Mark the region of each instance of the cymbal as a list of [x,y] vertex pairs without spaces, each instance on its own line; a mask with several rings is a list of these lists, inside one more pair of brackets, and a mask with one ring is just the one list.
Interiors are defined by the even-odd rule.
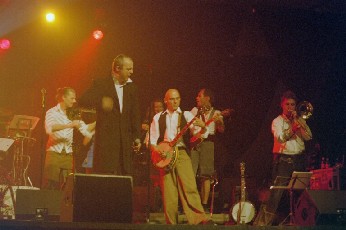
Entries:
[[0,115],[1,117],[12,116],[13,115],[13,111],[9,109],[5,108],[0,108]]

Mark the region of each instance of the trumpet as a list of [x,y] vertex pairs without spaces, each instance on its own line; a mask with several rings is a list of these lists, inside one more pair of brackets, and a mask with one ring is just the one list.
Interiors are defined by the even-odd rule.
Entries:
[[[311,103],[307,101],[302,101],[296,106],[296,110],[291,110],[287,112],[289,112],[288,117],[291,120],[298,120],[300,117],[304,119],[305,120],[309,119],[312,116],[313,112],[313,107]],[[294,111],[296,111],[297,116],[294,116]]]
[[307,101],[304,101],[300,102],[297,106],[297,110],[298,116],[303,118],[305,120],[309,119],[312,115],[313,113],[313,107],[311,103]]
[[296,112],[297,116],[294,117],[292,112],[291,110],[291,115],[290,120],[297,124],[299,128],[302,128],[305,133],[310,137],[310,139],[312,138],[311,133],[308,127],[301,122],[300,119],[301,118],[305,120],[309,119],[312,116],[313,112],[313,107],[311,103],[307,101],[301,101],[296,107]]

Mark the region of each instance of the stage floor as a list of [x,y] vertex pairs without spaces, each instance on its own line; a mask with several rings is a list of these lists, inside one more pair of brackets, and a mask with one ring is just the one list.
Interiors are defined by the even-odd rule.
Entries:
[[229,215],[225,213],[221,214],[213,214],[212,219],[215,225],[188,225],[185,215],[181,214],[178,218],[179,224],[175,225],[169,225],[165,224],[164,213],[149,213],[149,220],[147,220],[146,213],[133,213],[133,223],[115,223],[93,222],[61,222],[55,221],[21,220],[0,220],[0,230],[28,230],[53,229],[68,230],[70,229],[77,230],[130,230],[143,229],[150,230],[173,229],[178,229],[182,230],[187,229],[212,229],[216,230],[229,229],[236,230],[243,229],[262,230],[267,229],[288,230],[292,229],[317,230],[327,229],[330,230],[337,230],[346,229],[346,226],[334,225],[301,226],[288,226],[284,225],[278,226],[252,226],[252,224],[246,224],[236,225],[233,221],[229,219]]
[[243,229],[262,230],[266,229],[279,230],[302,229],[307,230],[322,230],[326,229],[331,230],[339,230],[346,229],[344,226],[328,226],[326,225],[306,227],[302,226],[274,226],[260,227],[248,225],[191,225],[183,224],[173,225],[146,223],[148,224],[127,224],[117,223],[75,222],[67,223],[69,222],[56,222],[34,221],[5,220],[4,220],[0,220],[0,230],[35,230],[46,229],[67,230],[71,229],[76,230],[131,230],[141,229],[150,230],[175,229],[183,230],[186,229],[210,229],[219,230],[225,229],[238,230]]
[[[61,197],[55,195],[56,191],[25,189],[18,189],[17,193],[17,201],[16,216],[14,213],[13,202],[4,202],[9,208],[7,218],[5,220],[4,212],[0,213],[0,230],[17,229],[75,229],[79,230],[86,229],[171,229],[221,229],[225,228],[230,229],[293,229],[286,226],[252,226],[251,224],[245,225],[235,225],[229,216],[229,212],[221,213],[216,213],[212,215],[212,220],[216,225],[209,225],[205,226],[201,225],[195,226],[188,225],[185,215],[179,215],[178,220],[178,225],[174,226],[165,224],[164,213],[151,212],[147,221],[146,209],[147,200],[142,197],[147,197],[145,193],[147,191],[146,187],[134,188],[133,203],[133,209],[130,209],[128,217],[132,214],[132,222],[130,217],[129,220],[117,219],[112,218],[110,221],[124,222],[129,224],[115,223],[107,223],[93,222],[91,217],[100,215],[103,219],[104,215],[115,214],[115,216],[124,214],[127,206],[120,206],[115,210],[101,214],[99,200],[96,206],[87,201],[81,204],[88,204],[75,210],[76,213],[85,213],[89,216],[83,220],[91,222],[58,222],[60,213],[68,213],[59,209],[61,205]],[[323,204],[324,209],[321,209],[321,215],[318,216],[318,223],[323,223],[315,226],[296,226],[296,229],[346,229],[346,228],[339,223],[345,223],[345,215],[324,215],[331,212],[327,210],[323,210],[329,205]],[[345,191],[329,191],[328,199],[322,199],[334,207],[339,206],[344,208]],[[38,207],[43,207],[49,209],[49,216],[43,221],[34,220],[34,210]],[[4,197],[6,201],[12,201],[11,196],[9,195]],[[19,191],[23,192],[23,199],[19,199],[21,194]],[[23,214],[26,219],[21,219],[23,216],[18,214]],[[22,207],[18,204],[21,204],[29,207]],[[48,208],[47,203],[53,206]],[[317,216],[314,216],[316,222],[317,224]],[[331,199],[334,197],[338,198],[337,200]],[[32,216],[28,219],[27,214]],[[300,207],[311,207],[302,205]],[[85,207],[91,208],[87,211]],[[31,196],[33,192],[36,196]],[[307,214],[302,210],[302,214]],[[55,196],[55,202],[52,201]],[[98,219],[94,221],[104,220]],[[52,216],[52,219],[47,218]]]
[[[222,225],[224,225],[230,223],[229,216],[229,215],[225,213],[226,214],[213,214],[211,218],[215,224]],[[163,213],[150,213],[149,220],[152,223],[161,224],[165,224],[165,218]],[[145,223],[146,221],[146,219],[145,214],[136,214],[135,212],[134,217],[134,221],[138,220],[136,221],[139,223]],[[181,224],[187,224],[187,220],[185,215],[183,214],[182,214],[178,216],[178,223]]]

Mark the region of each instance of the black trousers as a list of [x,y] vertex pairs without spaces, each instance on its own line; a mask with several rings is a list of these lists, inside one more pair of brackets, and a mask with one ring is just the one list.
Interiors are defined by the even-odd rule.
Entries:
[[[272,175],[273,185],[280,186],[287,186],[293,171],[306,171],[306,159],[305,154],[293,155],[278,154],[274,154]],[[271,190],[269,198],[266,207],[266,211],[274,214],[276,213],[282,197],[285,190],[279,189],[275,189]]]

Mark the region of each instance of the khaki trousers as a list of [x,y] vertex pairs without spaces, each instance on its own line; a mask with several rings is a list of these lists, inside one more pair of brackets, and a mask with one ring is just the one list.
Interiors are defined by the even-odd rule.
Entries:
[[64,183],[68,175],[72,172],[73,164],[73,155],[71,154],[52,152],[54,151],[47,151],[45,162],[43,180],[42,188],[47,189],[54,189],[59,190]]
[[198,224],[205,221],[208,221],[208,217],[206,216],[202,206],[200,196],[197,189],[196,181],[194,173],[192,167],[191,160],[185,150],[179,150],[179,155],[176,163],[174,168],[167,172],[164,170],[160,170],[160,183],[162,194],[164,210],[166,220],[167,224],[178,224],[178,196],[179,196],[182,206],[189,224]]

